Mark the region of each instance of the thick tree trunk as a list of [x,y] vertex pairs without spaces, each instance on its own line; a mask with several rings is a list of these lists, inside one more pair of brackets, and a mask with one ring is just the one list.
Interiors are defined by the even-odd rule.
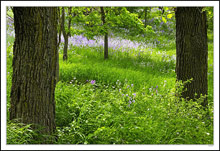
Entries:
[[[106,31],[105,30],[104,41],[104,59],[107,59],[108,57],[108,33],[107,29],[105,29]],[[99,7],[101,8],[101,15],[103,24],[104,26],[106,22],[105,18],[105,14],[104,9],[103,7]]]
[[11,120],[16,119],[20,122],[28,124],[34,124],[33,128],[37,128],[38,125],[43,128],[40,132],[44,134],[51,134],[56,130],[55,121],[55,105],[54,94],[56,82],[55,78],[56,74],[57,48],[57,8],[49,7],[34,7],[36,8],[28,7],[13,7],[14,16],[15,34],[15,39],[13,51],[13,73],[12,80],[11,97],[10,118]]
[[[202,8],[184,7],[178,7],[176,11],[176,57],[177,55],[176,68],[177,80],[185,81],[189,79],[193,78],[192,82],[185,85],[186,91],[182,93],[182,97],[189,99],[194,99],[200,97],[200,95],[207,95],[208,86],[207,75],[207,63],[208,51],[207,36],[206,13],[202,11]],[[204,106],[208,105],[207,104],[207,99],[206,98],[202,104]],[[194,94],[197,93],[197,96]]]

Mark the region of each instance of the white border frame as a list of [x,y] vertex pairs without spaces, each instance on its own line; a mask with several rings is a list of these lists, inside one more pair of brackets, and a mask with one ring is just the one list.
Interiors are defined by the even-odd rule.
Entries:
[[[2,1],[1,4],[1,38],[2,36],[1,45],[1,106],[1,146],[3,150],[65,150],[86,150],[84,149],[91,150],[145,150],[178,150],[182,149],[187,150],[219,150],[219,88],[219,1]],[[214,145],[6,145],[6,80],[6,32],[6,6],[214,6]]]

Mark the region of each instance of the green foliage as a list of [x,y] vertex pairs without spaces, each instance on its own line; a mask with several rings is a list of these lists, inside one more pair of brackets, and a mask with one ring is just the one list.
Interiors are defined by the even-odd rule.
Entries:
[[[146,48],[140,48],[128,50],[120,50],[109,49],[109,60],[103,60],[103,47],[69,46],[69,60],[63,63],[61,53],[60,56],[60,80],[57,84],[55,93],[56,109],[57,140],[55,144],[213,144],[213,36],[212,29],[208,33],[208,101],[209,105],[207,110],[203,110],[200,103],[204,98],[202,97],[196,101],[186,101],[179,96],[183,90],[183,84],[179,83],[175,83],[175,20],[172,8],[168,7],[164,7],[165,13],[161,16],[161,11],[156,8],[147,9],[149,23],[148,21],[147,31],[144,36],[131,36],[136,33],[142,33],[143,8],[105,7],[108,23],[107,29],[111,31],[117,32],[117,29],[124,29],[113,35],[145,42],[149,46]],[[102,25],[99,8],[89,7],[72,7],[73,17],[71,15],[72,23],[75,24],[71,29],[72,35],[86,32],[87,37],[91,38],[95,35],[102,35],[105,31],[106,27]],[[55,138],[52,136],[45,136],[31,129],[31,125],[26,125],[8,120],[7,125],[7,144],[27,144],[48,143],[45,139]],[[7,119],[9,119],[10,95],[11,90],[13,46],[14,36],[7,34]]]
[[24,124],[19,122],[15,120],[11,121],[8,121],[7,126],[7,144],[50,144],[55,142],[55,135],[46,135],[41,132],[42,127],[36,127],[36,125],[34,131],[33,128],[33,124]]
[[25,125],[21,123],[16,123],[8,122],[7,125],[7,144],[28,144],[32,141],[33,137],[33,133],[34,133],[30,127],[32,125]]
[[108,31],[111,30],[115,32],[120,31],[122,34],[123,30],[128,30],[130,31],[125,33],[131,36],[135,36],[139,34],[149,33],[153,32],[152,28],[144,28],[144,25],[136,13],[131,13],[124,7],[118,8],[120,7],[104,7],[106,24],[104,26],[102,23],[100,11],[100,7],[74,7],[72,8],[74,16],[70,16],[75,26],[76,27],[71,29],[71,34],[79,34],[84,33],[84,34],[87,38],[92,39],[94,36],[103,35]]
[[[56,92],[57,110],[62,111],[57,115],[58,131],[58,144],[213,144],[213,111],[212,97],[213,88],[210,79],[209,92],[209,106],[208,110],[204,110],[200,103],[203,99],[202,97],[195,102],[191,101],[187,101],[179,97],[184,88],[181,83],[174,84],[175,80],[175,76],[172,72],[163,77],[166,73],[161,74],[159,71],[163,68],[174,70],[175,62],[165,65],[170,59],[174,52],[172,50],[166,54],[162,53],[160,57],[159,49],[155,49],[151,54],[145,53],[138,54],[135,50],[130,52],[116,52],[112,54],[109,60],[105,61],[102,58],[102,49],[98,48],[78,47],[72,47],[72,53],[70,53],[70,58],[68,62],[64,63],[60,60],[61,64],[60,74],[61,80],[57,86]],[[139,66],[144,62],[152,63],[154,71],[150,65],[140,68]],[[209,55],[212,51],[212,45],[209,45]],[[90,80],[97,80],[94,85],[90,83]],[[210,59],[209,62],[212,63],[212,54]],[[110,55],[114,51],[110,49]]]
[[205,7],[204,10],[206,11],[207,19],[208,29],[212,31],[213,31],[213,7]]
[[[109,52],[110,58],[104,62],[102,56],[103,52],[97,52],[97,48],[93,49],[89,48],[81,48],[73,47],[73,53],[69,52],[69,56],[70,58],[66,64],[60,59],[60,80],[68,82],[74,77],[75,77],[82,82],[87,80],[92,79],[105,82],[107,84],[114,84],[117,80],[124,81],[124,79],[127,79],[135,85],[135,88],[139,88],[145,84],[149,86],[156,85],[166,79],[170,83],[174,83],[170,81],[175,81],[175,75],[174,71],[175,67],[175,60],[170,56],[163,53],[159,56],[157,52],[153,52],[151,55],[151,51],[147,51],[143,50],[142,52],[133,51],[129,53],[123,52],[115,52],[110,49]],[[154,80],[158,76],[162,78],[156,82]]]
[[[176,97],[181,90],[175,89],[160,91],[159,89],[163,85],[153,88],[144,87],[137,92],[134,90],[133,86],[129,85],[125,82],[124,86],[120,85],[124,82],[117,81],[114,86],[108,85],[104,85],[100,83],[91,84],[90,82],[83,84],[74,79],[71,84],[58,83],[56,93],[68,93],[70,97],[67,99],[62,99],[62,107],[66,114],[72,115],[72,119],[66,126],[58,128],[58,144],[139,144],[213,144],[213,130],[213,119],[209,119],[206,115],[211,112],[204,111],[202,106],[197,102],[181,100],[177,97]],[[60,104],[59,96],[58,96],[57,100]]]

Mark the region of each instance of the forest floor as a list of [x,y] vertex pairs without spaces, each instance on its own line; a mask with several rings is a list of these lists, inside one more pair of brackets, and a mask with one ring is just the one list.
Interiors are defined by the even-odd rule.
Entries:
[[[55,93],[56,107],[56,120],[58,140],[56,144],[213,144],[213,45],[213,34],[209,32],[208,37],[209,41],[208,50],[208,91],[209,109],[208,113],[211,118],[204,117],[206,114],[196,102],[191,102],[179,101],[178,96],[181,91],[176,89],[175,58],[175,40],[170,40],[169,42],[146,44],[143,48],[141,44],[134,47],[132,42],[121,39],[117,39],[117,46],[111,46],[109,50],[109,58],[104,61],[103,47],[98,45],[90,47],[89,44],[77,45],[70,42],[67,61],[62,61],[62,43],[59,54],[60,70],[60,80],[57,84]],[[12,46],[7,46],[7,99],[10,100],[10,94],[12,70]],[[125,45],[119,47],[120,43]],[[168,39],[163,40],[168,42]]]

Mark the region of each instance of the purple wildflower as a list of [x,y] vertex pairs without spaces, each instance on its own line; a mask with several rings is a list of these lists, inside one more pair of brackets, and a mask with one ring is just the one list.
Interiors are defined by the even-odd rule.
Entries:
[[91,84],[95,84],[96,81],[95,80],[91,80],[90,84],[91,82]]

